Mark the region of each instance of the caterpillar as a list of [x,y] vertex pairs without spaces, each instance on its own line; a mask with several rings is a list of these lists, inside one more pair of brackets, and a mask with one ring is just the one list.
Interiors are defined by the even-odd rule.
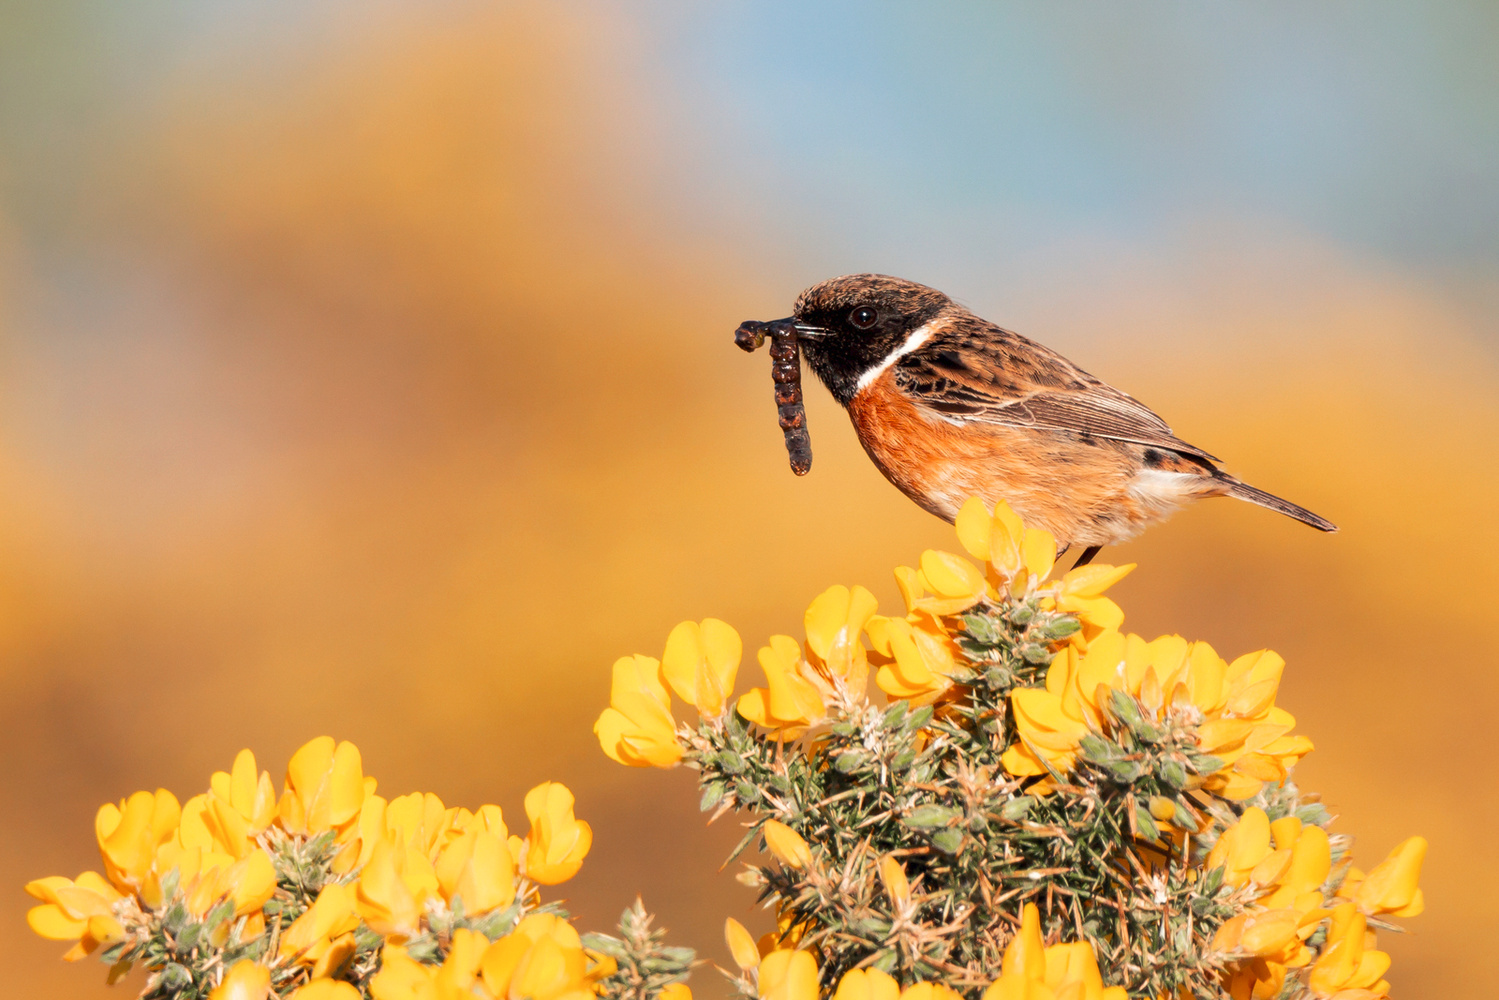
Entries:
[[807,474],[811,467],[812,454],[802,394],[799,347],[794,323],[788,319],[767,322],[746,320],[735,332],[735,344],[747,352],[755,352],[769,336],[772,377],[779,424],[782,430],[792,471],[799,476]]

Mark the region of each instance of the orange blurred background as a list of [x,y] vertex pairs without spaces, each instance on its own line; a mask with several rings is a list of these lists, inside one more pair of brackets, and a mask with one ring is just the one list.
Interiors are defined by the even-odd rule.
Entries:
[[[1286,9],[1246,27],[1152,9],[1178,59],[1156,62],[1146,27],[1031,17],[1012,27],[1049,76],[1009,88],[957,41],[996,27],[965,5],[935,5],[914,27],[893,7],[801,14],[788,7],[446,3],[357,5],[15,5],[0,14],[0,880],[0,979],[15,996],[132,996],[139,978],[107,995],[98,963],[70,966],[23,925],[25,880],[97,866],[90,825],[98,803],[161,784],[185,799],[246,745],[278,776],[293,748],[321,733],[355,741],[385,795],[429,789],[451,804],[499,803],[516,822],[524,790],[547,778],[569,783],[596,834],[593,855],[564,891],[584,928],[607,928],[638,891],[678,940],[723,963],[722,918],[765,926],[750,893],[717,867],[737,834],[731,821],[705,829],[689,772],[626,771],[604,759],[590,733],[616,655],[658,651],[677,620],[723,616],[753,644],[798,627],[806,601],[832,582],[863,583],[897,606],[889,569],[952,537],[880,479],[827,394],[808,382],[815,470],[793,478],[775,424],[767,362],[730,346],[739,320],[783,316],[800,288],[833,274],[874,268],[930,282],[1142,398],[1245,479],[1325,513],[1344,529],[1327,537],[1243,504],[1206,503],[1104,558],[1142,564],[1116,591],[1133,630],[1208,639],[1228,656],[1269,645],[1290,661],[1280,699],[1319,746],[1296,774],[1322,794],[1369,864],[1411,832],[1429,837],[1425,914],[1385,942],[1398,996],[1484,997],[1499,866],[1495,859],[1499,596],[1499,475],[1494,204],[1469,198],[1499,178],[1492,127],[1455,149],[1470,190],[1429,169],[1427,202],[1382,198],[1405,182],[1359,152],[1403,143],[1332,100],[1298,124],[1232,100],[1284,82],[1214,65],[1219,48],[1296,46]],[[1389,112],[1418,118],[1451,87],[1475,120],[1495,119],[1494,18],[1468,7],[1424,27],[1439,44],[1399,65],[1431,85]],[[943,117],[943,86],[952,101],[1030,102],[1010,155],[1024,160],[1026,128],[1048,157],[1019,174],[984,157],[1003,121]],[[1264,134],[1233,140],[1292,165],[1238,174],[1232,144],[1183,166],[1191,183],[1158,177],[1153,128],[1170,159],[1221,122]],[[1348,72],[1405,29],[1373,18],[1338,51],[1301,54]],[[797,80],[764,44],[781,35],[796,52],[827,52],[834,71]],[[838,74],[866,62],[909,106]],[[1324,167],[1341,202],[1293,182]],[[707,968],[692,983],[702,997],[722,994]]]

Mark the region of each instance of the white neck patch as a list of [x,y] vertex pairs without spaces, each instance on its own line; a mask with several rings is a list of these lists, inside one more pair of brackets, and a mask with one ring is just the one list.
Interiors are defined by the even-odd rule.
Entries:
[[903,343],[879,363],[862,374],[856,382],[856,392],[861,391],[877,379],[899,359],[923,346],[935,333],[935,321],[929,321],[911,332]]

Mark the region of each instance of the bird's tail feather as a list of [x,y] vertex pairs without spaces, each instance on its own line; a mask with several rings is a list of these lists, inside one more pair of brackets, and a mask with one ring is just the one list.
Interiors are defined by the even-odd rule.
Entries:
[[1330,521],[1304,508],[1224,474],[1221,479],[1225,488],[1226,494],[1284,514],[1324,532],[1335,532],[1339,529]]

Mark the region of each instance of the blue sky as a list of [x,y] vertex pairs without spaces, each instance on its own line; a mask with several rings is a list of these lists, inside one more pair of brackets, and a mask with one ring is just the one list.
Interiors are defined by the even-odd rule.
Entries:
[[[758,239],[794,230],[816,258],[869,256],[931,273],[963,272],[976,259],[1023,255],[1074,232],[1143,245],[1168,244],[1197,218],[1235,217],[1328,239],[1423,275],[1473,305],[1499,302],[1499,7],[1489,3],[873,3],[761,1],[706,4],[638,2],[568,4],[577,14],[627,21],[635,62],[673,146],[662,182],[681,202],[677,211],[704,226],[749,227]],[[71,4],[20,2],[0,17],[0,120],[0,183],[10,190],[9,215],[36,230],[54,228],[69,199],[68,177],[101,134],[127,129],[184,60],[238,63],[305,57],[387,8],[465,13],[475,4],[229,3]]]

